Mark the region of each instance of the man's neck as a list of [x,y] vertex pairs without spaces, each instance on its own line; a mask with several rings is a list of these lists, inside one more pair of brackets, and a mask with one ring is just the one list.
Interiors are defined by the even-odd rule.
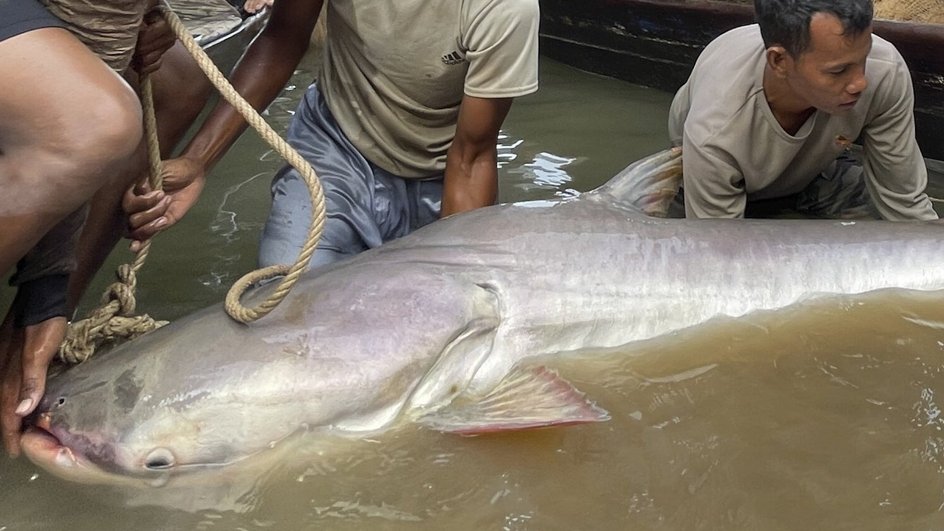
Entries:
[[785,80],[776,76],[768,65],[764,70],[763,85],[765,97],[774,116],[785,132],[793,137],[816,110],[795,96]]

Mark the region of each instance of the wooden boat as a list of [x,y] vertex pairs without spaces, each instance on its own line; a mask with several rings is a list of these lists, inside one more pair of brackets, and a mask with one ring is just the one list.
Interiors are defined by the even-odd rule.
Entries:
[[[734,1],[686,0],[540,0],[541,16],[541,53],[581,69],[626,80],[638,84],[674,92],[686,81],[698,55],[707,43],[729,29],[754,22],[752,3]],[[915,114],[919,144],[925,157],[944,160],[944,25],[876,19],[873,32],[894,43],[910,66],[915,88]]]
[[256,15],[249,15],[241,11],[242,0],[169,0],[169,5],[189,30],[198,44],[204,49],[224,73],[228,73],[242,53],[264,26],[269,13],[263,12]]

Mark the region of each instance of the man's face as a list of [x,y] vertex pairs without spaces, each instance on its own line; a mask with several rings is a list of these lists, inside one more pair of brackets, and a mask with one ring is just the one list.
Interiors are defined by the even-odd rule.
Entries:
[[867,85],[865,74],[866,59],[871,49],[872,41],[871,26],[857,35],[843,35],[842,23],[832,14],[818,13],[812,17],[810,25],[810,46],[795,59],[787,54],[786,71],[786,81],[795,94],[811,106],[828,113],[842,113],[853,108]]

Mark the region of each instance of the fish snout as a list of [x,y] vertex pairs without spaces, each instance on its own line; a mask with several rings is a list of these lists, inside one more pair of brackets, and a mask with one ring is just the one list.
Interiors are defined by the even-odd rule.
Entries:
[[54,433],[52,416],[51,412],[37,410],[24,420],[25,431],[21,438],[21,444],[28,458],[36,464],[48,470],[57,469],[63,470],[70,469],[80,466],[79,458],[73,453],[71,449],[64,445]]
[[63,406],[66,402],[66,397],[53,394],[48,391],[42,398],[39,404],[34,411],[23,419],[24,428],[35,427],[52,434],[53,430],[54,418],[55,411]]
[[94,463],[99,467],[106,469],[116,468],[116,448],[99,433],[88,432],[73,425],[73,420],[66,410],[59,410],[65,403],[65,398],[55,398],[48,401],[44,399],[39,408],[26,419],[27,432],[24,436],[28,435],[45,450],[56,450],[55,463],[61,466],[70,466],[87,461]]
[[49,431],[51,424],[50,416],[48,411],[42,410],[40,408],[36,408],[32,413],[23,419],[23,425],[26,430],[33,427],[42,429],[46,431]]
[[27,432],[31,431],[37,434],[41,434],[46,438],[54,440],[58,445],[62,445],[60,434],[69,430],[62,427],[63,422],[61,418],[57,418],[55,410],[65,402],[65,398],[51,398],[47,393],[33,412],[25,418],[23,422],[24,428]]
[[41,439],[44,447],[62,446],[60,441],[52,432],[52,415],[47,411],[41,411],[38,407],[35,411],[25,418],[23,422],[24,430],[24,437],[28,434],[35,438]]

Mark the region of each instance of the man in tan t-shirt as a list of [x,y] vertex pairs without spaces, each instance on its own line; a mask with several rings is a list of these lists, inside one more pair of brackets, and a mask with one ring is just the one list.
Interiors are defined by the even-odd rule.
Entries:
[[[824,217],[879,217],[892,220],[926,220],[938,218],[926,194],[927,170],[914,136],[913,91],[908,68],[894,46],[871,33],[872,7],[870,0],[754,0],[758,24],[735,29],[712,41],[700,56],[687,83],[677,93],[670,110],[669,133],[674,144],[683,146],[683,186],[686,217],[731,218],[750,216],[759,205],[777,203],[806,214]],[[862,138],[862,163],[850,155],[851,143]]]
[[[514,98],[537,90],[537,35],[539,14],[537,0],[399,0],[391,3],[366,0],[326,0],[327,34],[323,64],[316,83],[309,87],[289,127],[288,140],[314,167],[324,188],[327,214],[324,232],[311,262],[312,267],[326,264],[403,235],[439,217],[494,203],[497,192],[497,134]],[[285,85],[306,49],[323,2],[316,0],[281,0],[273,4],[270,22],[233,73],[235,87],[258,109],[266,107]],[[162,206],[140,201],[131,208],[144,211],[133,217],[133,238],[145,239],[176,222],[197,199],[207,173],[246,127],[241,117],[228,106],[218,107],[179,157],[165,165],[165,187],[172,202]],[[307,188],[295,169],[285,167],[272,184],[273,205],[260,244],[260,265],[294,262],[306,236],[312,209]]]

